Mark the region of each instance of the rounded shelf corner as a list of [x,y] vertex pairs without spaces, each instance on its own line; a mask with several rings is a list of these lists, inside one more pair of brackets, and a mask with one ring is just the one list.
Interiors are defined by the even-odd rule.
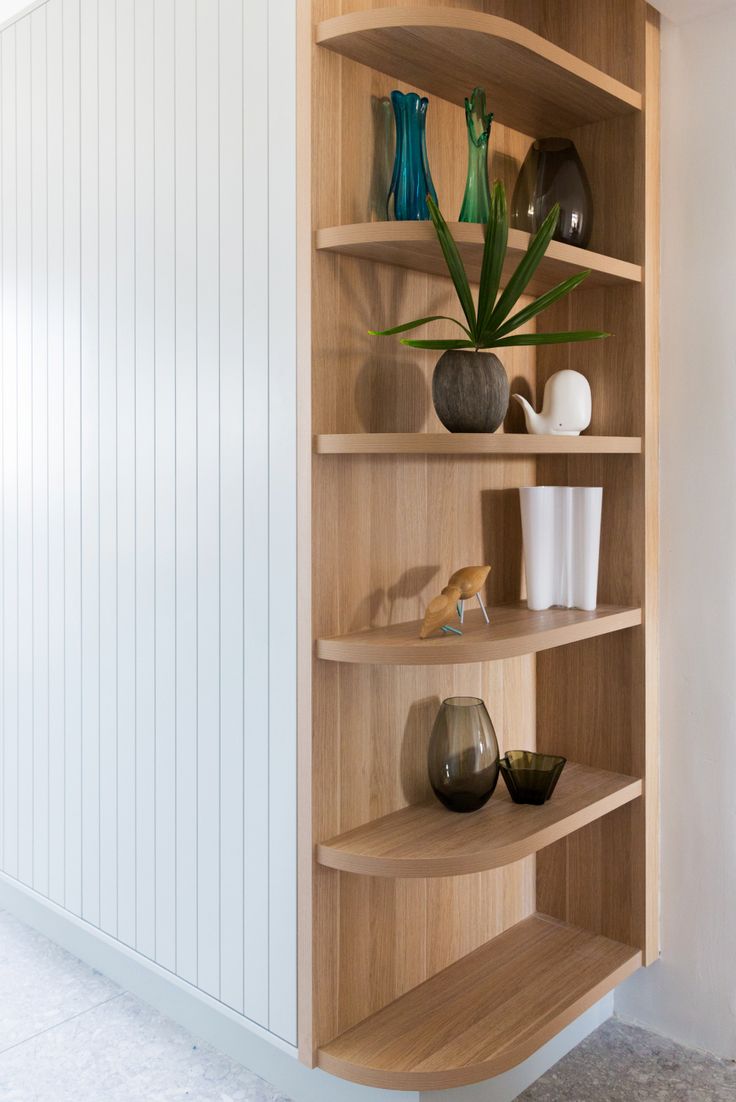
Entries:
[[376,8],[337,16],[319,23],[316,32],[316,44],[461,106],[473,85],[484,86],[498,122],[536,137],[640,111],[644,105],[641,93],[518,23],[487,13],[440,6]]

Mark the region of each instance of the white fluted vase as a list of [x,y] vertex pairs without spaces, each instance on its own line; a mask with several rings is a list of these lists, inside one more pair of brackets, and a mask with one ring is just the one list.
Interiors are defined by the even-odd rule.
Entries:
[[533,610],[542,610],[554,606],[592,611],[596,609],[602,502],[602,487],[561,487],[545,486],[520,488],[521,509],[528,607]]

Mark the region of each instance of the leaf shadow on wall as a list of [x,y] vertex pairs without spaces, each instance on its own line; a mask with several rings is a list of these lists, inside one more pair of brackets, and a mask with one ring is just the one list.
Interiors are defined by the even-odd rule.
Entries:
[[519,602],[522,591],[522,539],[519,494],[517,489],[482,490],[481,499],[485,561],[492,566],[486,588],[488,605]]
[[357,631],[367,628],[421,617],[423,613],[423,603],[420,599],[422,593],[439,572],[439,565],[423,565],[408,568],[391,587],[374,589],[359,605],[350,627],[349,631]]
[[432,727],[441,703],[438,694],[418,700],[410,707],[404,729],[400,757],[400,777],[403,794],[408,804],[420,803],[432,797],[432,791],[429,781],[427,766],[427,756]]

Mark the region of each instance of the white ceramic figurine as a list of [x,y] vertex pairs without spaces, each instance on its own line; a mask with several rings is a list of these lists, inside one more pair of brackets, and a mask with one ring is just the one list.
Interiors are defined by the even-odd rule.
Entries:
[[548,434],[568,436],[576,436],[589,426],[592,414],[591,392],[589,383],[585,376],[574,370],[561,370],[550,376],[545,386],[542,413],[536,412],[526,398],[519,394],[512,396],[524,409],[527,431],[532,434]]

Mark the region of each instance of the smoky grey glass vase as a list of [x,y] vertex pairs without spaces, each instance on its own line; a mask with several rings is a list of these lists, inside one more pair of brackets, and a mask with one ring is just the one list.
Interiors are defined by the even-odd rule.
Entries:
[[471,812],[479,809],[489,800],[495,789],[499,773],[499,750],[493,724],[483,701],[476,697],[460,696],[447,699],[442,703],[434,724],[430,740],[428,756],[429,779],[436,797],[448,809],[457,812]]
[[510,223],[513,227],[532,233],[536,232],[555,204],[560,204],[560,216],[554,238],[568,244],[584,248],[589,244],[592,231],[594,209],[591,190],[587,175],[574,143],[565,137],[534,140],[523,163],[512,197]]

